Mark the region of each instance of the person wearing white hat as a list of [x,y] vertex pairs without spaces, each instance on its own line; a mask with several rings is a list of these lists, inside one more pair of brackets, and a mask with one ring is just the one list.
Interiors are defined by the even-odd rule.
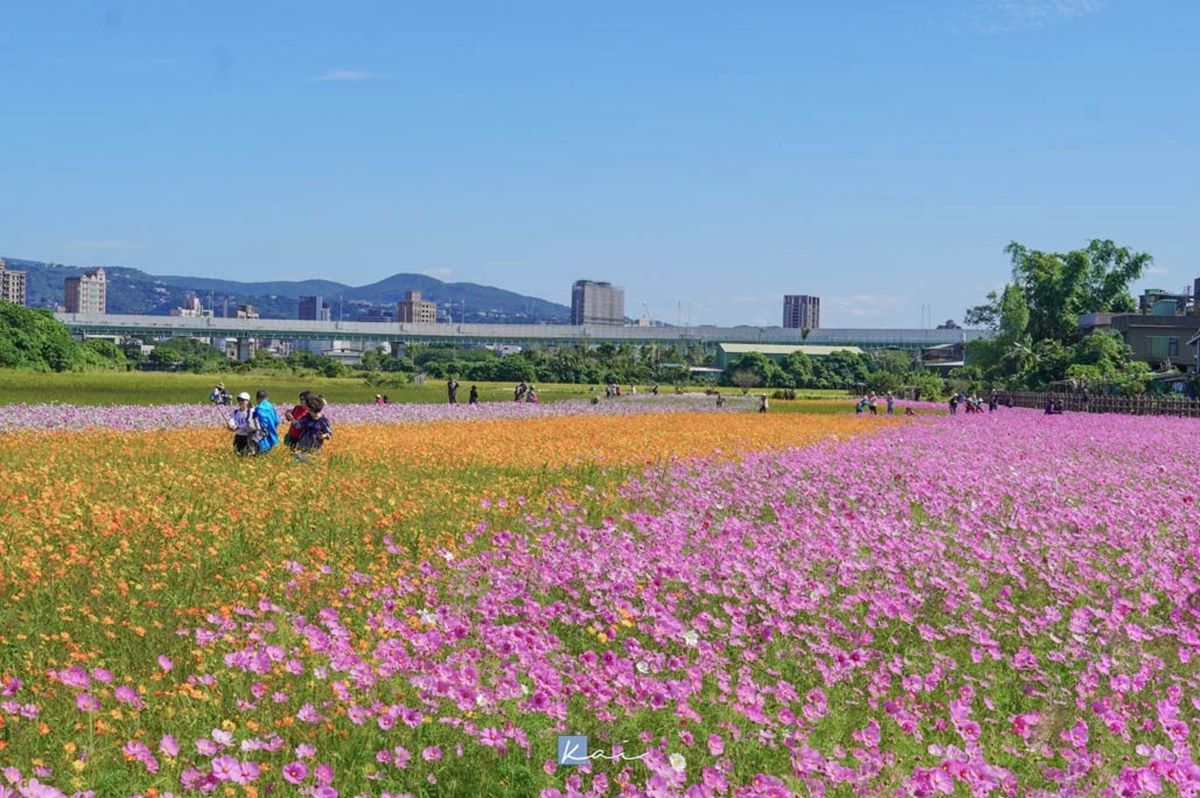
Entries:
[[249,392],[238,393],[237,399],[238,403],[227,423],[228,428],[234,432],[233,445],[236,453],[242,455],[254,454],[257,450],[257,441],[254,440],[257,429],[254,409],[251,405]]

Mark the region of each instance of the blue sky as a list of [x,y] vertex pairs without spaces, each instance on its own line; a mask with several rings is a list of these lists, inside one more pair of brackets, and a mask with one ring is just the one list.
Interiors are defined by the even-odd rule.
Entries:
[[820,294],[824,326],[918,326],[928,305],[935,322],[957,317],[1009,275],[1002,248],[1013,239],[1041,249],[1068,249],[1100,236],[1155,255],[1154,273],[1140,284],[1176,289],[1200,275],[1200,2],[1116,0],[1005,0],[816,2],[216,2],[152,1],[0,4],[0,254],[84,265],[125,265],[162,273],[281,279],[329,278],[361,285],[402,270],[496,285],[566,303],[576,278],[608,279],[626,288],[627,314],[697,322],[779,324],[783,293]]

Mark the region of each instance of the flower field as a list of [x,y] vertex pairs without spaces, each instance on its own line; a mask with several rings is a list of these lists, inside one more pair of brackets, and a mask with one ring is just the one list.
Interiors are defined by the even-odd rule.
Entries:
[[[304,463],[284,455],[235,461],[226,434],[199,426],[125,431],[12,428],[0,440],[0,794],[37,795],[593,796],[1200,795],[1200,766],[1192,760],[1200,698],[1200,518],[1196,511],[1194,421],[1023,413],[899,420],[832,415],[676,412],[602,412],[580,402],[526,417],[416,418],[342,417],[325,452]],[[556,764],[558,735],[586,735],[594,757],[586,766]]]
[[[438,403],[352,404],[332,404],[327,413],[334,423],[361,424],[403,424],[451,421],[501,420],[598,415],[637,415],[672,412],[734,412],[758,406],[754,397],[728,397],[726,407],[718,408],[713,398],[697,394],[645,396],[592,402],[578,399],[539,404],[510,402],[488,402],[475,405]],[[106,429],[123,432],[192,428],[201,429],[223,428],[232,409],[203,404],[139,405],[76,405],[51,403],[6,405],[0,415],[0,432]],[[287,405],[280,404],[280,416]]]

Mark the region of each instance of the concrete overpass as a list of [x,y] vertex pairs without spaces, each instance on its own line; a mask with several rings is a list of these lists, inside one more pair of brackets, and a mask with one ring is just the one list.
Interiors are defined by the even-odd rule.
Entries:
[[680,327],[532,325],[318,321],[297,320],[58,313],[55,317],[80,336],[124,336],[138,338],[195,337],[199,338],[351,341],[366,344],[397,343],[431,343],[537,345],[596,345],[602,343],[645,345],[698,345],[710,348],[718,343],[851,345],[866,349],[897,347],[912,350],[934,345],[969,341],[992,336],[991,331],[975,330],[885,329],[815,329],[805,338],[800,330],[775,327],[727,327],[705,326]]

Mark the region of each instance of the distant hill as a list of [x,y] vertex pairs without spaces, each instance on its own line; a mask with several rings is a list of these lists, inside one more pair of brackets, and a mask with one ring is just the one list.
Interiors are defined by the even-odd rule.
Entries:
[[[568,306],[498,288],[471,283],[448,283],[422,274],[397,274],[372,284],[357,287],[326,280],[247,282],[209,278],[171,275],[157,276],[126,267],[104,267],[108,279],[107,312],[117,314],[169,315],[170,309],[181,306],[189,294],[194,294],[221,316],[225,305],[253,304],[263,318],[296,318],[299,296],[321,295],[330,306],[335,320],[340,310],[346,320],[357,319],[376,306],[391,308],[409,290],[421,291],[422,297],[439,304],[439,312],[451,310],[455,321],[465,318],[466,323],[567,323],[571,315]],[[63,279],[82,274],[85,268],[5,257],[10,269],[27,271],[28,306],[52,308],[63,303]]]

